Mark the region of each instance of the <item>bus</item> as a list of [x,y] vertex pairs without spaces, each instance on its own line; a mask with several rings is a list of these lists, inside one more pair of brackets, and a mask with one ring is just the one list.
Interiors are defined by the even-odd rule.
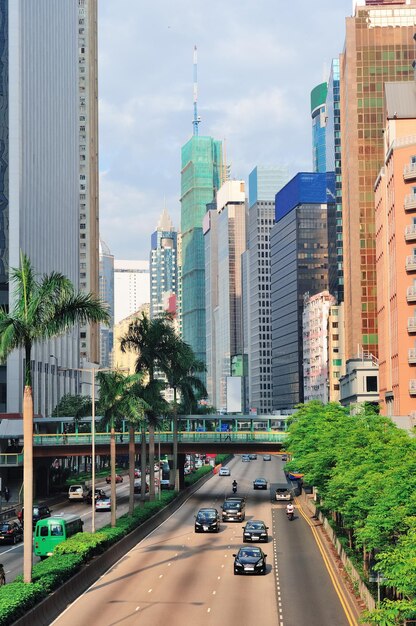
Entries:
[[73,535],[79,532],[83,532],[83,522],[79,516],[75,515],[55,515],[49,518],[39,520],[36,524],[34,535],[34,553],[42,559],[52,555],[55,546],[64,541]]

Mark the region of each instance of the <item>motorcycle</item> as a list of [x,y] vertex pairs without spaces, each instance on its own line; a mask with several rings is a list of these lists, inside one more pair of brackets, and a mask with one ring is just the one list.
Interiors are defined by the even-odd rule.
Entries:
[[287,510],[286,513],[289,521],[292,521],[294,518],[294,510]]
[[237,484],[233,484],[232,487],[232,491],[234,495],[237,491]]

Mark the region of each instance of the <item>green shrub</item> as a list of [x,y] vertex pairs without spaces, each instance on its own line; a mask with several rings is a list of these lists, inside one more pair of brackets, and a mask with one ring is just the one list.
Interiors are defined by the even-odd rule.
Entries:
[[15,581],[5,586],[0,587],[0,626],[8,626],[22,616],[38,602],[46,596],[48,592],[41,583],[35,583],[27,584]]
[[[80,569],[85,560],[81,554],[69,553],[71,554],[55,554],[51,557],[35,564],[32,571],[32,582],[41,584],[43,590],[47,593],[51,592],[67,580]],[[16,582],[23,583],[23,576],[19,575],[12,584]],[[4,589],[11,588],[9,584]]]
[[76,554],[82,556],[84,561],[96,554],[103,551],[107,541],[107,536],[100,531],[93,533],[88,532],[82,533],[78,533],[67,540],[57,545],[54,551],[54,555],[63,554]]
[[188,486],[192,485],[198,481],[201,477],[213,471],[213,470],[212,466],[208,465],[204,465],[193,473],[186,476],[185,477],[185,485]]

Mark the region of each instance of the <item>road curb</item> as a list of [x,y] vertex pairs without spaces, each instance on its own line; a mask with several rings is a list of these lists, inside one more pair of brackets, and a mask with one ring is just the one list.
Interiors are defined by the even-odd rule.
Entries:
[[34,607],[27,612],[24,616],[13,622],[13,626],[48,626],[82,593],[87,589],[111,567],[140,541],[161,524],[179,508],[183,503],[187,499],[214,475],[212,471],[201,478],[195,483],[182,491],[177,498],[122,539],[108,549],[104,554],[94,557],[90,562],[83,566],[81,570]]

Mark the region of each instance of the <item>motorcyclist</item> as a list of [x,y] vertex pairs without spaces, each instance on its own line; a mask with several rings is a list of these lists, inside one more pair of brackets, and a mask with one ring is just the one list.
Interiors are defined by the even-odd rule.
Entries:
[[232,489],[235,494],[237,490],[237,482],[234,478],[234,481],[232,483]]
[[292,503],[290,501],[287,505],[286,510],[287,515],[289,516],[294,514],[294,507]]

